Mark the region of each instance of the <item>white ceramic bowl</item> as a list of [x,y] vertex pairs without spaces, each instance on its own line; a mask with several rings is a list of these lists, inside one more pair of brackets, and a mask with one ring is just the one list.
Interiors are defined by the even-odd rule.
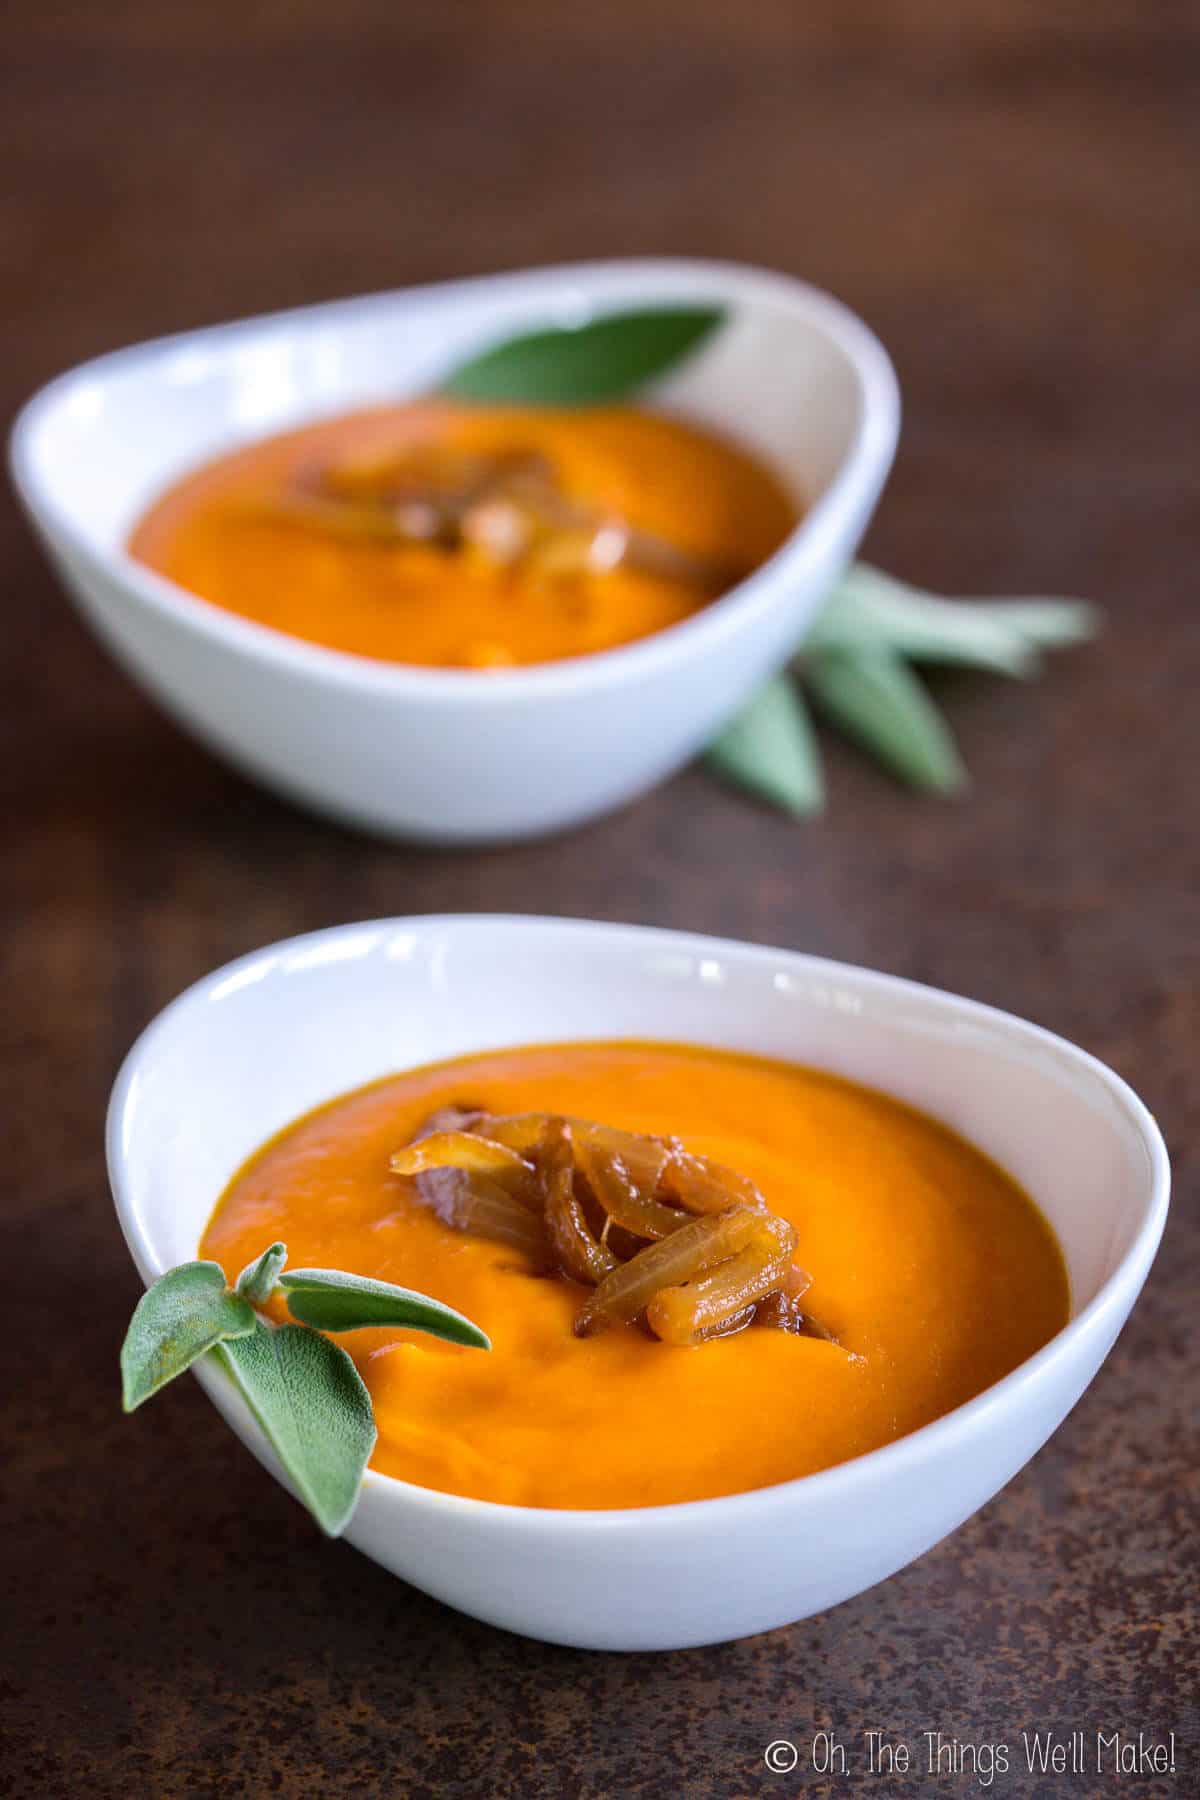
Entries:
[[[523,1508],[449,1496],[369,1471],[347,1538],[387,1568],[462,1611],[525,1635],[576,1646],[615,1649],[671,1648],[720,1641],[788,1623],[847,1599],[918,1557],[996,1493],[1052,1433],[1096,1374],[1141,1288],[1163,1230],[1170,1182],[1166,1153],[1154,1120],[1122,1080],[1081,1050],[1019,1019],[933,989],[799,954],[638,927],[476,916],[402,919],[328,930],[272,947],[215,972],[168,1007],[131,1050],[113,1091],[108,1130],[110,1173],[121,1225],[145,1281],[192,1256],[215,1199],[246,1156],[269,1136],[314,1105],[396,1069],[475,1050],[526,1042],[640,1036],[695,1041],[811,1063],[882,1089],[937,1116],[998,1160],[1034,1195],[1060,1237],[1071,1279],[1072,1320],[1044,1349],[971,1402],[894,1444],[825,1472],[736,1496],[654,1508],[588,1512]],[[212,1399],[262,1462],[280,1474],[257,1427],[221,1371],[197,1370]]]
[[[122,664],[189,730],[250,775],[339,819],[382,832],[432,841],[501,841],[567,826],[627,801],[687,761],[791,653],[860,540],[890,465],[899,426],[893,368],[873,335],[838,302],[791,278],[722,264],[641,260],[510,274],[335,303],[186,334],[107,355],[55,380],[25,407],[12,438],[13,479],[56,567],[89,621]],[[728,324],[651,397],[733,433],[762,454],[810,510],[778,554],[738,588],[685,623],[625,648],[539,667],[488,674],[398,667],[306,644],[205,604],[131,559],[123,546],[139,514],[173,478],[227,448],[320,416],[424,391],[479,346],[540,324],[579,322],[609,310],[686,301],[725,304]]]

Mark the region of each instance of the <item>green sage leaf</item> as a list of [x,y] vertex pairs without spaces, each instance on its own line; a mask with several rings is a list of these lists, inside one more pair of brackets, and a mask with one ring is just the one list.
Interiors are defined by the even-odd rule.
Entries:
[[270,1246],[256,1259],[242,1270],[235,1284],[235,1291],[255,1305],[263,1305],[269,1299],[277,1284],[278,1277],[286,1262],[287,1250],[283,1243],[277,1242]]
[[349,1355],[325,1337],[295,1324],[274,1328],[257,1318],[254,1334],[223,1343],[216,1351],[247,1401],[302,1502],[328,1536],[339,1536],[352,1515],[376,1436],[370,1396]]
[[707,762],[718,774],[797,816],[819,813],[824,803],[824,785],[819,754],[806,707],[794,683],[785,674],[772,678],[709,748]]
[[848,571],[808,634],[803,649],[857,651],[870,646],[888,649],[915,661],[961,664],[1021,678],[1037,672],[1041,652],[1081,643],[1096,635],[1101,621],[1097,609],[1083,602],[1063,600],[976,600],[946,599],[897,580],[861,562]]
[[904,781],[919,788],[950,794],[966,784],[966,771],[946,723],[918,679],[899,657],[880,648],[857,651],[821,651],[804,662],[805,677],[817,704],[827,717]]
[[1038,661],[1037,650],[1024,634],[967,604],[950,602],[898,582],[860,563],[848,572],[805,639],[803,655],[831,650],[853,654],[876,648],[920,661],[959,663],[1016,677],[1034,674]]
[[481,402],[555,406],[578,406],[618,400],[665,373],[697,348],[725,318],[722,307],[690,306],[608,314],[578,327],[547,329],[509,339],[467,361],[442,381],[442,391],[455,398]]
[[245,1337],[256,1329],[256,1316],[248,1300],[228,1291],[223,1270],[213,1261],[193,1261],[167,1272],[148,1289],[136,1306],[120,1353],[124,1411],[131,1412],[166,1384],[191,1366],[195,1360],[223,1341]]
[[1006,629],[1017,632],[1039,651],[1067,648],[1095,639],[1102,628],[1102,615],[1099,608],[1085,601],[1061,599],[996,598],[983,601],[952,601],[947,604],[967,606],[978,616],[991,619]]
[[324,1331],[344,1332],[370,1327],[400,1327],[422,1331],[455,1343],[486,1350],[491,1348],[489,1337],[462,1314],[434,1299],[386,1282],[333,1270],[308,1269],[289,1272],[279,1279],[291,1313],[306,1324]]

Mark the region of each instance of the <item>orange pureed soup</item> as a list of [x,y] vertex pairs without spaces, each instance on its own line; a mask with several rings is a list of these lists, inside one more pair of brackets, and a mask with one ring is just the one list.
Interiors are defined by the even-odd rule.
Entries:
[[[684,1045],[625,1042],[543,1046],[501,1051],[403,1073],[336,1100],[292,1125],[246,1164],[219,1202],[200,1248],[232,1277],[275,1238],[287,1242],[290,1265],[340,1268],[419,1289],[463,1311],[492,1337],[490,1354],[403,1331],[366,1330],[341,1336],[371,1391],[379,1433],[373,1468],[451,1493],[538,1507],[613,1508],[710,1498],[802,1476],[888,1443],[969,1399],[1042,1347],[1068,1320],[1067,1274],[1054,1234],[1029,1197],[988,1158],[932,1120],[880,1094],[802,1067]],[[813,1278],[804,1301],[838,1342],[755,1326],[683,1349],[656,1340],[637,1322],[582,1337],[573,1328],[587,1290],[501,1244],[449,1228],[388,1163],[438,1109],[457,1105],[502,1115],[549,1112],[667,1136],[750,1177],[773,1210],[797,1228],[795,1259]]]
[[619,646],[684,620],[773,554],[796,523],[796,507],[769,469],[735,444],[680,420],[633,408],[554,410],[466,406],[432,399],[333,418],[228,454],[188,475],[163,495],[135,527],[128,546],[135,557],[210,603],[309,642],[395,663],[484,670],[550,661]]

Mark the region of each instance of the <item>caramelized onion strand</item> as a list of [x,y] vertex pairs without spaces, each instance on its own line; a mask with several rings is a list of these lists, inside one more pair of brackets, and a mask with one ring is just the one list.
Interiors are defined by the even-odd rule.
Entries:
[[475,1133],[459,1129],[434,1132],[419,1138],[391,1156],[390,1167],[394,1173],[411,1176],[437,1168],[449,1167],[486,1174],[499,1172],[522,1171],[533,1174],[533,1165],[525,1161],[515,1150]]
[[798,1237],[791,1223],[770,1211],[754,1181],[679,1142],[584,1120],[537,1113],[498,1115],[465,1105],[440,1108],[412,1141],[390,1157],[392,1171],[412,1179],[417,1195],[447,1226],[503,1243],[592,1290],[577,1313],[574,1329],[580,1337],[640,1319],[662,1342],[684,1348],[755,1325],[832,1339],[832,1335],[799,1305],[811,1278],[791,1261]]

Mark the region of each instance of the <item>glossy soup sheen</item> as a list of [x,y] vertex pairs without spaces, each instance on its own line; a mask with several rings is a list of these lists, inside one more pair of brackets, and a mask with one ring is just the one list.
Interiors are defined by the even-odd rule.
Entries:
[[138,559],[214,605],[315,644],[407,665],[488,669],[549,661],[612,648],[678,623],[716,596],[687,582],[620,566],[608,572],[558,579],[432,546],[345,541],[270,515],[269,510],[300,473],[342,459],[353,464],[431,444],[480,455],[521,449],[544,456],[567,496],[624,520],[690,553],[750,571],[774,552],[796,523],[797,509],[768,468],[731,442],[667,416],[628,407],[560,411],[469,407],[428,400],[334,418],[239,450],[192,472],[163,495],[136,526],[128,547]]
[[[648,1043],[592,1043],[512,1049],[407,1072],[343,1097],[294,1124],[250,1160],[221,1199],[200,1247],[232,1277],[276,1237],[287,1242],[291,1265],[350,1269],[428,1292],[466,1313],[492,1337],[491,1353],[454,1347],[419,1334],[370,1330],[342,1336],[371,1392],[380,1434],[372,1466],[396,1477],[461,1495],[538,1507],[615,1508],[708,1498],[802,1476],[875,1448],[938,1417],[1008,1373],[1057,1333],[1069,1315],[1066,1270],[1051,1230],[1027,1195],[989,1159],[933,1121],[881,1095],[812,1070],[708,1049]],[[517,1252],[446,1228],[387,1163],[434,1109],[460,1101],[500,1114],[548,1110],[681,1139],[747,1174],[800,1232],[796,1259],[814,1277],[805,1303],[841,1340],[839,1345],[757,1327],[686,1350],[661,1345],[633,1325],[581,1340],[571,1329],[584,1290],[561,1278],[535,1275]]]

